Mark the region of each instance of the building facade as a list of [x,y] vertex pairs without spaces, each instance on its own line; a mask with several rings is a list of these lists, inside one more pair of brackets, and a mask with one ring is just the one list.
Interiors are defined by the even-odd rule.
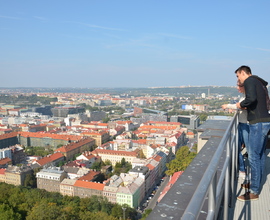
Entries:
[[60,168],[52,167],[51,168],[43,169],[39,172],[36,174],[37,182],[37,188],[42,189],[44,189],[50,192],[60,192],[60,185],[63,179],[67,177],[67,175],[65,171],[58,169]]

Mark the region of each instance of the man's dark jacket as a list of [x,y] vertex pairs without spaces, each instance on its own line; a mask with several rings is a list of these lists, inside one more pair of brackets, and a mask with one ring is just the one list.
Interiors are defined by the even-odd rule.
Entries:
[[266,86],[268,85],[268,82],[257,76],[253,75],[249,77],[244,81],[245,95],[246,95],[245,99],[239,105],[243,108],[247,108],[248,115],[247,119],[251,125],[252,124],[253,124],[261,122],[270,122],[270,116],[267,107],[267,97],[269,97],[265,94],[268,93]]

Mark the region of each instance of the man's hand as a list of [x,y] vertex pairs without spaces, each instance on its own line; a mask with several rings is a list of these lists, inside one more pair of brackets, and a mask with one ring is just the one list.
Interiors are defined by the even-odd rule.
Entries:
[[236,103],[236,107],[239,109],[242,109],[240,103],[238,103],[240,102]]
[[223,104],[221,107],[224,109],[226,109],[228,105],[227,104]]

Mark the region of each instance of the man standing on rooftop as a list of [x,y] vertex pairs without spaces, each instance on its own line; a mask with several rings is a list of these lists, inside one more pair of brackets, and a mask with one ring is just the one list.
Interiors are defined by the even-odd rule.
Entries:
[[246,66],[240,66],[235,72],[239,82],[244,84],[245,92],[245,99],[241,102],[236,104],[238,108],[243,109],[247,109],[248,114],[247,119],[250,125],[250,131],[248,148],[247,149],[250,166],[251,174],[251,179],[250,183],[245,183],[241,185],[243,189],[245,188],[250,190],[244,194],[236,198],[241,201],[245,201],[258,200],[259,196],[262,178],[262,174],[264,169],[265,163],[265,150],[267,138],[267,135],[270,129],[270,116],[268,110],[268,92],[266,87],[268,83],[259,77],[252,74],[250,67]]

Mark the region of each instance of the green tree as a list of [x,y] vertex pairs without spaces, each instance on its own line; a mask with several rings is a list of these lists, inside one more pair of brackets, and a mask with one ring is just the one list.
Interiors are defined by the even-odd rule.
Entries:
[[109,160],[105,160],[104,163],[106,165],[112,165],[112,162]]
[[115,204],[111,211],[111,215],[118,218],[118,220],[121,216],[122,218],[123,212],[121,205],[117,204]]
[[[0,190],[1,194],[0,201],[0,220],[4,219],[33,220],[49,220],[53,219],[56,220],[69,219],[67,220],[96,219],[113,220],[120,219],[112,214],[115,206],[121,207],[120,208],[119,218],[122,216],[121,206],[110,203],[107,199],[100,196],[94,196],[82,199],[77,196],[73,197],[67,196],[63,196],[59,193],[54,193],[39,189],[33,189],[20,186],[15,186],[4,183],[0,183]],[[126,219],[135,219],[131,216],[136,216],[136,210],[131,208],[127,208],[126,213]]]
[[13,209],[13,208],[6,204],[0,204],[0,220],[21,220],[22,218],[22,216],[18,213],[16,213]]
[[142,215],[142,218],[139,220],[145,220],[150,213],[152,212],[152,209],[146,209]]
[[62,220],[62,211],[61,207],[57,206],[57,204],[55,203],[49,203],[44,200],[40,201],[42,202],[36,203],[32,210],[27,217],[26,220],[53,220],[51,219],[58,220]]
[[37,186],[36,176],[35,178],[34,173],[29,173],[28,175],[27,173],[24,181],[24,186],[33,188]]
[[110,216],[107,214],[103,212],[91,213],[93,212],[87,211],[81,211],[79,214],[80,220],[98,220],[96,219],[101,220],[119,220],[119,218],[116,218],[112,216]]
[[206,120],[208,116],[206,113],[201,113],[199,116],[201,122],[207,121]]
[[186,168],[194,158],[196,155],[196,153],[192,152],[190,152],[188,146],[183,146],[177,151],[175,159],[171,161],[172,162],[166,164],[166,165],[168,169],[166,172],[167,175],[172,175],[176,172],[180,171],[184,171]]
[[108,123],[110,120],[110,118],[108,117],[104,118],[102,120],[103,123]]
[[121,165],[122,167],[125,166],[126,162],[125,158],[123,157],[121,160]]
[[101,210],[101,206],[99,197],[95,195],[90,197],[84,198],[82,198],[80,204],[81,209],[82,211],[85,210],[93,212],[97,212]]
[[91,165],[91,169],[96,169],[94,170],[100,171],[102,166],[102,163],[100,162],[94,162],[92,166]]

